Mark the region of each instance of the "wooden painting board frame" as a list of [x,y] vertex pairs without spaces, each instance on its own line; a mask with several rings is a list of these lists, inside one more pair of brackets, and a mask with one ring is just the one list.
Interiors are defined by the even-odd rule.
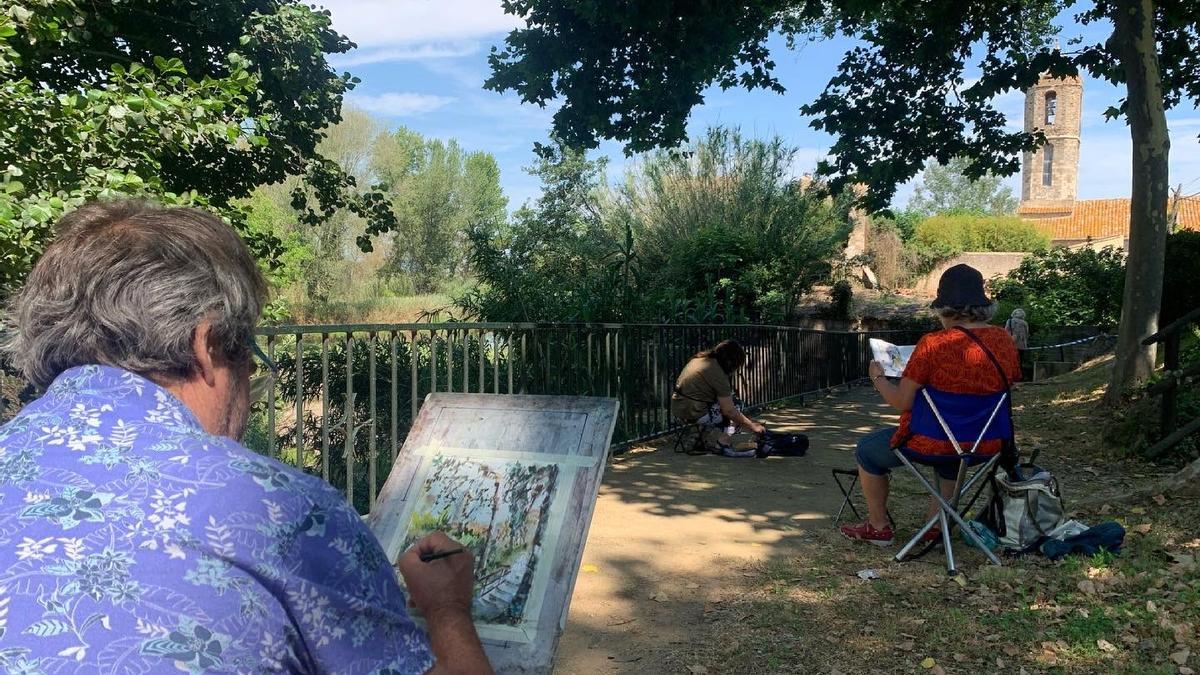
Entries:
[[367,521],[393,562],[399,555],[415,501],[435,456],[442,455],[497,462],[514,460],[558,465],[558,478],[542,544],[545,557],[536,566],[526,613],[520,626],[479,625],[480,636],[493,667],[500,673],[549,673],[566,618],[616,420],[618,403],[615,399],[590,397],[436,393],[428,395]]

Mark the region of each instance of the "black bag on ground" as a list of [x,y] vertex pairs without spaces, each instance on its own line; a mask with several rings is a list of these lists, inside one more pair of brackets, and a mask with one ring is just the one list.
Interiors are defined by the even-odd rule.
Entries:
[[761,434],[758,445],[758,457],[776,456],[803,457],[809,448],[809,440],[807,435],[798,433],[792,434],[768,431]]

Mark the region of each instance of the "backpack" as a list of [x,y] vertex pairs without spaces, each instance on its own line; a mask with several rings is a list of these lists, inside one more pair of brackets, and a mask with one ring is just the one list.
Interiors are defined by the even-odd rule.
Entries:
[[761,435],[758,444],[757,456],[761,458],[772,455],[777,456],[801,457],[805,455],[809,446],[809,440],[806,434],[798,433],[787,433],[773,432],[768,430]]
[[990,493],[978,519],[996,534],[1001,547],[1008,553],[1019,554],[1034,550],[1048,537],[1048,533],[1058,527],[1064,520],[1065,508],[1057,481],[1048,471],[1027,463],[1014,476],[999,470],[989,480]]

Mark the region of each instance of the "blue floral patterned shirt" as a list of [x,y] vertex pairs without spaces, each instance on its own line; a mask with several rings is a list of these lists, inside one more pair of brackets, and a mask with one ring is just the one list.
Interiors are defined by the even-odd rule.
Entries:
[[406,614],[406,600],[376,539],[338,492],[322,481],[246,449],[229,439],[208,435],[188,409],[164,389],[136,375],[109,367],[87,366],[64,372],[46,393],[0,430],[0,670],[9,673],[284,672],[423,673],[433,665],[427,638]]

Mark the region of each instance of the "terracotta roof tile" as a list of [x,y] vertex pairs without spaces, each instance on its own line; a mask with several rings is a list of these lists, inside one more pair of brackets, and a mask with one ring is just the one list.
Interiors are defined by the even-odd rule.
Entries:
[[[1130,212],[1130,199],[1097,199],[1077,201],[1069,212],[1065,213],[1057,203],[1022,205],[1018,210],[1019,215],[1051,214],[1064,213],[1060,216],[1029,218],[1037,227],[1051,236],[1052,240],[1071,240],[1100,239],[1127,235]],[[1179,213],[1175,214],[1178,229],[1200,230],[1200,197],[1188,197],[1171,204],[1171,208]]]

